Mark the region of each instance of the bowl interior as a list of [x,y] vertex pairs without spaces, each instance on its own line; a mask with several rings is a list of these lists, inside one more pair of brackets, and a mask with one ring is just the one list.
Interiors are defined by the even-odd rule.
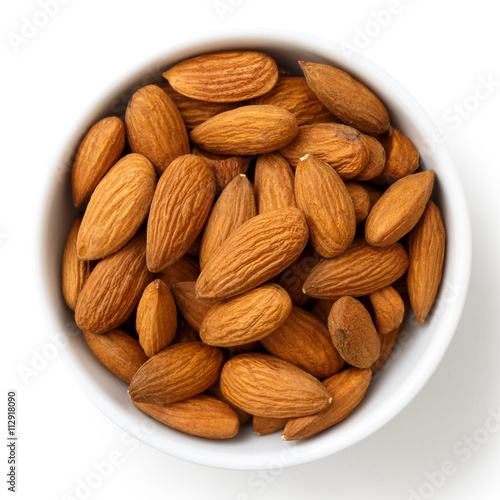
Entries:
[[[284,32],[271,34],[261,33],[199,40],[188,45],[174,47],[134,71],[97,102],[86,118],[78,124],[59,161],[59,168],[47,196],[44,225],[41,230],[42,279],[50,316],[56,330],[64,332],[69,342],[63,354],[68,368],[87,395],[103,413],[127,432],[163,452],[195,463],[230,469],[252,470],[296,465],[314,460],[339,451],[359,441],[385,424],[413,398],[428,380],[444,354],[457,326],[466,296],[470,267],[470,239],[469,222],[464,196],[450,157],[433,124],[419,105],[398,83],[380,69],[356,54],[347,55],[339,44],[319,39]],[[436,170],[437,183],[433,197],[442,210],[447,231],[447,244],[443,282],[435,305],[424,325],[417,325],[412,314],[407,318],[391,357],[375,376],[363,402],[349,418],[317,436],[302,442],[281,442],[278,433],[263,437],[254,436],[250,426],[245,426],[237,437],[226,441],[213,441],[189,436],[157,423],[134,407],[127,395],[127,386],[99,363],[91,353],[76,325],[71,311],[65,306],[60,289],[60,264],[65,238],[77,212],[71,203],[70,172],[73,157],[80,141],[91,125],[104,116],[123,114],[129,98],[139,87],[162,79],[161,72],[181,59],[203,53],[232,48],[263,50],[275,58],[278,64],[301,75],[297,61],[302,60],[329,63],[346,70],[369,86],[387,106],[393,123],[416,144],[420,151],[422,168]]]

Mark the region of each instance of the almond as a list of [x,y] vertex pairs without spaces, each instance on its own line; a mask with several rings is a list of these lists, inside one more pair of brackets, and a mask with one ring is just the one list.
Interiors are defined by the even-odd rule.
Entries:
[[304,213],[309,229],[310,240],[314,248],[322,257],[330,258],[340,254],[347,249],[354,239],[356,228],[356,218],[353,203],[345,184],[335,170],[322,160],[310,155],[306,155],[298,163],[295,175],[295,193],[298,208]]
[[365,168],[369,158],[369,153],[360,133],[355,129],[346,125],[334,123],[321,123],[301,126],[294,140],[284,147],[280,151],[292,167],[296,167],[302,157],[308,154],[316,157],[326,162],[337,171],[341,178],[348,179],[355,177]]
[[160,279],[170,288],[176,283],[188,281],[196,281],[200,273],[199,263],[196,259],[188,255],[185,255],[178,260],[173,264],[161,272],[156,275]]
[[209,387],[207,391],[210,395],[226,404],[236,413],[240,426],[243,425],[252,419],[252,415],[237,407],[231,403],[227,399],[222,393],[219,382],[217,382]]
[[355,215],[355,219],[357,224],[365,220],[371,208],[371,203],[369,194],[365,187],[361,184],[356,182],[350,181],[345,181],[345,187],[346,187],[353,204]]
[[386,163],[386,153],[384,148],[380,141],[369,135],[362,134],[362,139],[368,150],[368,161],[364,169],[352,180],[361,181],[368,181],[373,179],[380,175],[383,171]]
[[135,406],[140,410],[163,424],[191,435],[212,439],[226,439],[235,436],[239,429],[239,422],[236,414],[228,405],[217,399],[207,395],[200,394],[186,400],[168,404],[150,404],[134,402]]
[[335,301],[336,300],[324,299],[314,299],[308,311],[322,323],[322,324],[327,326],[328,322],[328,317],[331,309]]
[[366,295],[392,283],[404,274],[408,266],[408,255],[401,244],[397,243],[381,248],[373,247],[361,239],[354,241],[350,248],[340,255],[331,259],[324,260],[315,266],[304,283],[304,291],[309,295],[316,298],[334,299],[344,295],[359,296]]
[[172,100],[176,105],[179,110],[185,124],[187,130],[191,130],[205,121],[219,113],[241,106],[244,103],[219,103],[202,101],[188,97],[175,91],[168,82],[158,83],[158,87],[162,89]]
[[379,370],[389,357],[395,345],[399,334],[401,330],[403,325],[402,324],[396,328],[388,333],[379,335],[380,340],[381,344],[380,354],[378,358],[372,365],[370,368],[373,374]]
[[367,369],[359,369],[350,367],[322,381],[324,385],[332,397],[332,403],[329,407],[314,415],[291,419],[286,424],[282,437],[283,440],[288,441],[303,439],[311,437],[343,420],[353,412],[362,400],[367,390],[371,380],[372,374],[371,370]]
[[294,306],[289,316],[277,329],[267,336],[261,339],[261,343],[266,349],[270,353],[301,368],[317,378],[327,377],[343,368],[344,362],[332,343],[327,329],[322,323],[309,313],[298,307]]
[[150,160],[159,176],[174,159],[184,154],[188,154],[190,150],[187,131],[180,112],[172,100],[165,92],[155,85],[148,85],[134,93],[128,104],[125,116],[127,139],[132,152],[141,154]]
[[292,170],[287,161],[278,153],[276,152],[258,156],[255,167],[254,182],[255,197],[259,214],[287,207],[296,207],[294,188],[294,175]]
[[148,359],[138,341],[133,337],[121,329],[115,329],[103,334],[95,334],[88,332],[84,332],[84,337],[89,347],[97,359],[107,368],[122,380],[129,384],[136,372]]
[[93,263],[79,260],[77,256],[77,237],[82,220],[82,215],[78,214],[69,232],[68,233],[63,253],[61,274],[62,278],[62,292],[66,303],[70,309],[75,310],[77,299],[85,283],[90,275]]
[[347,73],[330,65],[299,61],[299,65],[303,71],[309,86],[326,108],[343,122],[354,127],[362,132],[375,135],[385,132],[389,126],[389,116],[387,110],[377,96],[364,85]]
[[245,175],[240,174],[231,181],[224,189],[214,205],[211,211],[203,232],[199,258],[200,265],[202,270],[211,255],[218,251],[221,245],[234,230],[256,215],[256,207],[255,200],[251,183]]
[[429,313],[435,300],[441,282],[444,259],[446,234],[440,209],[433,202],[429,201],[422,217],[410,233],[408,239],[408,250],[410,258],[410,265],[408,269],[408,291],[412,307],[418,323],[422,323]]
[[139,341],[148,359],[172,343],[177,329],[177,312],[175,303],[172,295],[166,284],[157,278],[146,287],[139,302],[137,310],[136,329],[139,337]]
[[325,408],[330,404],[331,398],[324,386],[314,377],[294,365],[275,357],[269,355],[256,353],[240,354],[225,363],[221,375],[220,386],[223,393],[233,404],[254,415],[283,418],[313,414]]
[[151,280],[153,275],[147,269],[145,256],[146,250],[146,240],[145,233],[141,232],[126,245],[116,253],[100,261],[94,269],[85,284],[78,298],[75,311],[75,321],[82,330],[94,333],[103,333],[118,327],[131,315],[138,303],[144,289]]
[[212,102],[232,102],[248,100],[264,94],[274,87],[278,78],[278,70],[276,64],[272,58],[264,53],[252,51],[225,51],[206,54],[184,60],[163,73],[164,77],[177,92],[194,99]]
[[268,435],[284,428],[289,418],[277,418],[258,416],[253,416],[252,422],[253,432],[260,436]]
[[336,119],[319,100],[309,87],[304,77],[288,76],[280,76],[276,85],[267,93],[251,101],[251,104],[268,105],[273,105],[285,109],[294,115],[299,126],[313,123],[336,122]]
[[274,284],[267,284],[249,291],[239,296],[220,303],[209,310],[203,320],[200,330],[200,337],[206,344],[224,347],[236,346],[261,339],[278,328],[288,317],[292,309],[292,302],[285,290]]
[[379,334],[387,334],[400,326],[404,318],[405,309],[403,300],[397,291],[390,285],[369,294],[369,299],[372,305],[374,312],[375,325]]
[[196,292],[200,298],[217,299],[228,298],[245,292],[261,284],[275,276],[285,269],[297,259],[307,243],[308,233],[307,225],[303,215],[298,209],[290,207],[258,215],[248,221],[232,232],[219,249],[206,264],[196,283]]
[[178,309],[186,321],[193,327],[196,332],[199,332],[204,318],[210,309],[216,305],[218,301],[200,299],[196,297],[195,282],[178,282],[172,288],[172,292]]
[[367,218],[365,228],[365,237],[367,242],[372,245],[381,247],[393,244],[399,240],[411,230],[422,216],[433,189],[435,175],[433,170],[409,175],[397,181],[388,188],[371,210]]
[[125,144],[125,128],[121,119],[113,116],[105,118],[96,123],[86,134],[79,147],[72,167],[71,178],[73,202],[76,207],[80,207],[88,201],[93,191],[101,179],[121,155]]
[[328,328],[333,343],[342,358],[349,364],[358,368],[368,368],[377,360],[380,354],[380,340],[376,329],[369,313],[361,302],[349,296],[344,296],[337,300],[332,307],[328,320]]
[[199,341],[201,340],[197,332],[184,318],[179,316],[178,320],[178,324],[175,336],[172,344],[175,344],[183,342]]
[[153,165],[144,156],[137,154],[130,154],[118,161],[103,178],[94,191],[89,202],[78,234],[77,245],[78,257],[82,260],[98,260],[114,253],[124,246],[134,235],[146,219],[156,186],[156,175]]
[[131,399],[135,402],[144,403],[167,404],[184,400],[201,393],[218,380],[224,360],[224,356],[220,348],[208,346],[200,342],[186,342],[173,345],[168,347],[149,359],[137,372],[131,382],[128,393]]
[[178,157],[169,166],[165,173],[161,176],[151,204],[147,230],[147,258],[148,268],[153,272],[160,272],[172,265],[185,254],[201,231],[211,209],[215,193],[215,181],[212,171],[202,159],[194,155],[189,154]]
[[225,155],[249,155],[273,152],[285,146],[297,136],[298,126],[295,117],[284,109],[270,105],[249,105],[221,113],[201,124],[190,132],[190,139],[197,146],[214,153]]

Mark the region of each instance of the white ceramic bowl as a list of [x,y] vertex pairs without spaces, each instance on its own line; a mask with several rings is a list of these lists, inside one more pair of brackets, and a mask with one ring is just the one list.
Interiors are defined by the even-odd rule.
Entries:
[[[465,300],[470,270],[471,252],[469,220],[462,188],[446,148],[440,141],[436,128],[420,106],[407,91],[385,72],[357,54],[346,55],[341,46],[329,41],[287,32],[271,32],[224,37],[216,36],[180,46],[171,46],[160,56],[131,72],[131,76],[101,98],[75,131],[60,160],[61,165],[68,165],[64,175],[56,176],[46,199],[45,225],[42,229],[41,252],[42,257],[41,270],[47,293],[47,304],[54,329],[66,332],[69,342],[63,353],[67,366],[87,395],[102,412],[127,432],[163,452],[195,463],[228,469],[252,470],[301,464],[330,455],[358,442],[384,425],[411,401],[429,379],[442,358],[455,332]],[[236,48],[261,50],[273,56],[279,64],[300,74],[297,60],[307,60],[332,64],[347,71],[362,81],[378,95],[388,108],[392,122],[420,148],[422,168],[435,170],[437,179],[434,196],[442,210],[447,231],[447,245],[443,281],[435,307],[425,323],[419,327],[411,315],[406,321],[392,355],[374,379],[363,402],[349,418],[317,436],[302,442],[282,442],[278,433],[263,437],[255,436],[247,425],[235,439],[215,441],[189,436],[155,422],[134,407],[127,394],[127,386],[99,363],[88,349],[81,334],[76,333],[72,313],[65,306],[60,289],[60,264],[65,237],[76,212],[71,202],[69,169],[73,154],[85,132],[101,117],[123,112],[131,92],[148,83],[161,80],[162,71],[182,59],[206,52]]]

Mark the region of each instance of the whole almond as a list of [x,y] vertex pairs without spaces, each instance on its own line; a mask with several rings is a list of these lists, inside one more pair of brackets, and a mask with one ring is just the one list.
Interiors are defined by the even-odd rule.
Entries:
[[195,282],[179,282],[172,286],[172,292],[178,309],[186,321],[193,327],[196,332],[199,332],[204,318],[210,309],[216,305],[218,301],[197,298],[195,287]]
[[225,155],[249,155],[273,152],[283,147],[292,141],[297,134],[298,128],[297,122],[294,116],[284,109],[270,105],[249,105],[221,113],[201,124],[190,132],[190,139],[197,146],[214,153]]
[[172,265],[185,254],[203,228],[213,203],[215,192],[215,180],[212,172],[204,160],[194,155],[189,154],[176,158],[160,178],[151,205],[147,229],[147,258],[148,268],[153,272],[160,272]]
[[355,129],[349,126],[335,123],[319,123],[310,125],[301,126],[294,140],[284,147],[280,151],[292,167],[296,167],[302,157],[308,154],[323,160],[336,170],[342,179],[350,179],[357,176],[365,167],[369,158],[369,153],[360,133]]
[[386,161],[386,153],[384,148],[380,141],[369,135],[362,134],[362,138],[368,150],[369,155],[367,164],[361,172],[352,179],[356,181],[368,181],[374,179],[382,173],[385,167]]
[[237,407],[231,403],[227,399],[222,393],[219,382],[217,382],[211,386],[207,389],[207,393],[217,399],[223,402],[229,406],[237,415],[240,426],[243,425],[252,419],[252,415]]
[[398,292],[390,285],[369,294],[369,299],[373,308],[375,325],[379,334],[385,334],[389,333],[401,325],[404,318],[405,308],[403,300]]
[[261,284],[275,276],[285,269],[298,258],[307,243],[308,231],[304,215],[296,208],[289,207],[255,216],[231,233],[221,246],[218,252],[212,256],[203,269],[196,283],[196,292],[200,298],[217,299],[228,298],[245,292]]
[[201,393],[218,380],[225,357],[219,348],[206,345],[197,341],[175,344],[168,347],[149,359],[136,373],[130,384],[128,392],[131,399],[135,402],[144,403],[167,404],[184,400]]
[[324,410],[314,415],[291,419],[286,424],[282,437],[283,441],[289,441],[303,439],[311,437],[343,420],[353,412],[363,399],[371,380],[372,374],[371,369],[359,369],[350,367],[322,381],[324,385],[332,397],[332,404]]
[[372,208],[366,220],[365,229],[365,237],[367,242],[372,245],[381,247],[393,244],[399,240],[411,230],[422,216],[433,189],[435,175],[433,170],[409,175],[397,181],[388,188],[377,203]]
[[158,83],[158,87],[162,89],[172,100],[178,108],[188,131],[191,130],[205,121],[219,113],[230,110],[242,105],[244,103],[219,103],[203,101],[188,97],[175,91],[168,82]]
[[82,260],[98,260],[114,253],[125,245],[134,235],[146,219],[156,186],[156,174],[153,166],[149,160],[140,154],[130,154],[121,159],[113,166],[96,187],[87,206],[80,229],[78,233],[77,246],[78,257]]
[[294,365],[275,357],[269,355],[256,353],[238,355],[225,363],[221,374],[220,387],[227,399],[237,406],[254,415],[282,418],[314,414],[330,405],[331,397],[325,388],[317,379]]
[[253,415],[252,424],[253,432],[260,436],[268,435],[284,428],[289,418],[277,418],[258,416]]
[[122,329],[115,329],[103,334],[95,334],[88,332],[84,332],[84,337],[89,347],[97,359],[108,369],[126,383],[129,384],[136,372],[148,359],[142,348],[137,340]]
[[337,256],[347,249],[354,239],[356,228],[356,217],[352,200],[344,183],[336,171],[323,161],[311,155],[307,155],[298,162],[295,174],[295,194],[298,208],[304,213],[309,229],[309,237],[314,248],[322,257],[329,258]]
[[100,120],[87,132],[78,149],[71,172],[71,179],[73,202],[76,207],[80,207],[88,201],[93,191],[101,179],[121,155],[125,144],[125,126],[120,118],[112,116]]
[[175,336],[177,325],[177,309],[172,294],[166,284],[157,278],[146,287],[139,302],[137,310],[136,329],[139,337],[139,341],[145,353],[149,358],[171,344]]
[[93,270],[80,293],[75,310],[75,321],[82,330],[94,333],[103,333],[118,327],[131,315],[138,303],[144,289],[152,279],[152,275],[146,267],[146,238],[144,232],[141,232],[118,252],[100,261]]
[[178,260],[173,264],[156,275],[160,279],[171,289],[174,284],[187,281],[196,281],[200,273],[199,263],[196,259],[188,255],[185,255]]
[[172,100],[165,92],[155,85],[148,85],[134,93],[128,104],[125,116],[127,139],[132,152],[141,154],[150,160],[159,176],[174,159],[190,152],[187,130],[179,110]]
[[358,368],[368,368],[377,360],[380,354],[380,339],[369,312],[366,309],[361,302],[349,296],[344,296],[337,300],[332,307],[328,320],[328,328],[333,343],[340,355],[347,363]]
[[251,183],[245,175],[240,174],[231,181],[224,189],[214,205],[205,226],[202,237],[199,257],[200,267],[203,269],[210,256],[214,254],[229,235],[237,228],[257,214],[255,200]]
[[274,87],[278,78],[278,70],[276,64],[272,58],[264,53],[252,51],[226,51],[206,54],[183,60],[162,74],[177,92],[194,99],[212,102],[233,102],[247,100],[264,94]]
[[200,337],[206,344],[224,347],[241,345],[250,342],[261,339],[275,330],[286,320],[292,309],[292,302],[285,290],[274,284],[265,284],[236,297],[220,303],[209,310],[203,320],[200,330]]
[[366,295],[392,283],[402,276],[408,267],[409,262],[407,253],[401,244],[397,243],[381,248],[370,246],[362,238],[354,241],[350,248],[340,255],[331,259],[324,260],[315,266],[304,283],[304,291],[309,295],[316,298],[334,299],[344,295],[359,296]]
[[239,429],[239,423],[236,413],[225,403],[211,396],[201,394],[188,399],[168,404],[151,404],[134,402],[135,406],[140,410],[163,424],[188,434],[210,439],[227,439],[236,435]]
[[319,100],[309,87],[304,77],[288,76],[281,76],[278,80],[277,84],[267,93],[251,101],[251,104],[258,104],[263,105],[267,104],[277,106],[287,110],[295,116],[299,126],[314,123],[334,122],[336,119]]
[[369,193],[363,185],[357,182],[350,181],[346,181],[345,185],[352,201],[354,209],[356,222],[357,224],[365,220],[371,208],[371,202]]
[[327,329],[322,323],[309,313],[298,307],[294,306],[289,316],[277,329],[267,336],[261,339],[261,343],[269,353],[295,365],[318,378],[327,377],[339,371],[343,367],[344,362],[332,343]]
[[328,110],[345,123],[354,127],[362,132],[375,135],[385,132],[389,126],[389,116],[387,110],[377,96],[364,85],[347,73],[330,65],[299,61],[299,65],[303,71],[309,86]]
[[429,201],[422,217],[410,233],[408,239],[408,250],[410,258],[407,281],[408,285],[408,291],[412,307],[418,323],[422,323],[429,313],[435,300],[441,282],[445,251],[446,234],[441,212],[433,202]]
[[77,299],[85,283],[90,275],[93,263],[79,260],[77,256],[77,247],[76,243],[79,230],[82,220],[82,214],[78,214],[68,233],[63,253],[61,270],[62,282],[62,292],[66,303],[70,309],[75,310]]

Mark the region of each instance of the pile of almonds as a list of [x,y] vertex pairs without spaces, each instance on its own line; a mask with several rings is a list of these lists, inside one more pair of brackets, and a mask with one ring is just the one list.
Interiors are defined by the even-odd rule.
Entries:
[[392,125],[385,106],[370,90],[342,70],[324,64],[299,62],[304,78],[279,68],[269,55],[251,51],[229,51],[202,55],[176,64],[163,74],[167,81],[141,88],[131,96],[124,118],[109,116],[96,123],[81,141],[72,170],[72,193],[75,206],[81,209],[67,237],[62,263],[62,293],[97,360],[129,385],[128,393],[135,407],[164,424],[193,435],[211,438],[230,438],[251,418],[256,434],[265,435],[283,428],[283,440],[308,438],[346,418],[362,400],[373,376],[390,354],[410,305],[420,324],[432,308],[441,280],[446,236],[439,208],[430,199],[434,182],[434,171],[417,172],[420,157],[413,143]]

